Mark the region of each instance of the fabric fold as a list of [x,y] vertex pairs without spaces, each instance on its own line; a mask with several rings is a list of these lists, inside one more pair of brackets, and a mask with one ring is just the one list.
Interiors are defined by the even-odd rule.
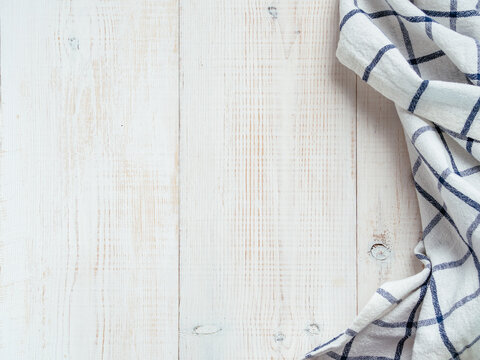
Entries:
[[347,330],[309,352],[305,358],[330,359],[367,359],[390,360],[413,359],[480,359],[480,262],[478,257],[480,236],[480,88],[480,4],[476,1],[436,0],[432,1],[378,0],[340,0],[340,33],[337,55],[340,62],[354,71],[357,75],[386,97],[394,102],[404,130],[412,168],[413,181],[417,194],[423,229],[422,238],[414,250],[414,254],[424,267],[421,272],[405,279],[382,284]]

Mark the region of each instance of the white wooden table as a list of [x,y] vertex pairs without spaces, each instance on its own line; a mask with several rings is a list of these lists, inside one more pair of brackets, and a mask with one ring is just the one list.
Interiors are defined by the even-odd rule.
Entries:
[[206,359],[293,359],[345,329],[381,282],[406,276],[417,270],[411,251],[420,236],[418,212],[402,130],[392,104],[366,86],[334,58],[339,26],[336,0],[280,1],[239,0],[17,0],[0,2],[1,146],[0,169],[0,304],[0,359]]

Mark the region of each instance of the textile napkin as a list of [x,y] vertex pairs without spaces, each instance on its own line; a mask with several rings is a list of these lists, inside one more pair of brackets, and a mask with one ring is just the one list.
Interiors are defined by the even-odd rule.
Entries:
[[365,360],[436,359],[480,359],[480,229],[480,70],[480,1],[458,0],[340,0],[340,31],[337,56],[341,63],[354,71],[362,79],[394,103],[405,132],[422,221],[423,235],[413,252],[424,267],[422,271],[406,279],[382,284],[348,329],[329,341],[308,353],[305,358]]

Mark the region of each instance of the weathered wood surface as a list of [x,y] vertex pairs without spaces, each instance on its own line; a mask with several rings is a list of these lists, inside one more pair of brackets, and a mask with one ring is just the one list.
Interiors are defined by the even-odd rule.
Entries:
[[173,1],[37,1],[1,1],[1,157],[0,161],[1,189],[1,359],[171,359],[177,357],[178,287],[178,70],[177,2]]
[[[213,0],[185,1],[181,9],[180,37],[181,69],[180,214],[180,359],[247,359],[294,358],[333,335],[352,320],[356,310],[355,188],[355,76],[334,59],[337,19],[335,2],[287,2],[266,7],[263,1],[247,2],[240,0],[223,3]],[[198,336],[190,330],[199,325],[212,325],[218,333],[207,336]]]
[[0,359],[294,359],[344,329],[374,291],[383,281],[407,276],[416,270],[411,251],[419,236],[420,225],[403,135],[392,105],[335,61],[338,28],[337,1],[181,0],[101,0],[45,1],[19,0],[0,2],[0,305]]

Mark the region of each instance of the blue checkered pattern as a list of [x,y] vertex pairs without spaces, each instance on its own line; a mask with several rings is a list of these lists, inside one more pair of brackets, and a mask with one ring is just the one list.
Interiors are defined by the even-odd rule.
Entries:
[[415,256],[425,265],[422,271],[406,279],[386,283],[379,288],[365,307],[347,330],[308,353],[305,358],[355,360],[448,359],[480,359],[480,262],[478,257],[480,246],[480,81],[480,1],[434,0],[340,0],[340,39],[336,55],[342,63],[357,73],[359,77],[394,102],[405,132],[419,204],[423,228],[423,237],[414,250]]

